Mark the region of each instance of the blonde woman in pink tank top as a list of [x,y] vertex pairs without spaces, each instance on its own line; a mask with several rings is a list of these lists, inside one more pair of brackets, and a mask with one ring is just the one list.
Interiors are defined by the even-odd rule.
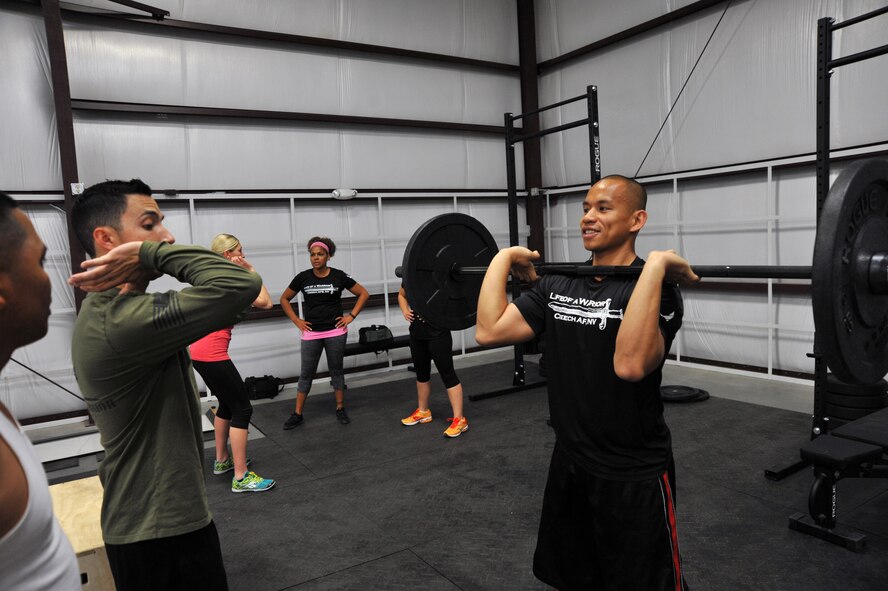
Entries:
[[[218,398],[219,403],[214,419],[215,443],[216,452],[213,471],[218,476],[234,470],[231,488],[233,493],[266,491],[274,486],[275,480],[263,478],[248,468],[249,460],[246,453],[249,423],[252,413],[252,407],[243,380],[228,353],[233,327],[228,327],[206,336],[191,345],[190,350],[193,366],[203,379],[209,391]],[[242,245],[237,238],[229,234],[218,234],[213,241],[210,249],[232,262],[251,271],[256,271],[245,258]],[[270,309],[273,304],[267,289],[263,284],[259,295],[252,306],[261,309]]]

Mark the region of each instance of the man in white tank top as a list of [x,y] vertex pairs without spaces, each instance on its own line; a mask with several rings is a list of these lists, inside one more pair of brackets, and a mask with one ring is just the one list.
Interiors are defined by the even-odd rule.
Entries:
[[[73,549],[54,516],[45,473],[32,445],[20,429],[9,410],[0,402],[0,574],[0,587],[12,591],[52,590],[75,591],[81,589],[80,572]],[[40,339],[46,334],[50,312],[51,290],[49,278],[43,268],[46,249],[30,221],[7,195],[0,193],[0,371],[5,366],[15,349]]]

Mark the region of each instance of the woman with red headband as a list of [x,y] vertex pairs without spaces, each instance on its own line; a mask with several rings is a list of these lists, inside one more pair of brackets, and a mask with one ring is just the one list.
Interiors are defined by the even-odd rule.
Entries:
[[[322,351],[326,350],[327,362],[336,401],[336,415],[339,423],[346,425],[351,422],[344,407],[344,387],[343,358],[347,335],[347,327],[358,315],[369,296],[369,292],[343,271],[327,266],[328,260],[334,256],[336,249],[334,242],[330,238],[317,236],[310,239],[307,245],[310,256],[311,269],[300,272],[292,281],[281,297],[280,302],[283,310],[302,333],[300,378],[298,383],[295,411],[282,426],[286,431],[303,423],[303,407],[311,386]],[[345,288],[358,298],[350,312],[342,313],[341,294]],[[303,318],[299,318],[290,301],[301,291],[304,297]]]

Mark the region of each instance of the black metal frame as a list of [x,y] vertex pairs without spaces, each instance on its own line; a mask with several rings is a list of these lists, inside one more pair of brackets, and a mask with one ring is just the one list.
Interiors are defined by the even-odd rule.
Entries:
[[[816,220],[819,228],[821,212],[829,191],[830,157],[830,78],[835,68],[865,60],[888,53],[888,44],[837,59],[832,58],[832,36],[835,31],[873,18],[888,13],[888,6],[886,6],[836,24],[832,18],[825,17],[818,20],[817,83],[816,168]],[[813,416],[812,439],[818,435],[827,431],[828,421],[824,421],[823,395],[825,391],[828,369],[821,353],[822,349],[821,341],[815,332],[812,356],[815,361],[815,390]]]
[[[788,525],[790,529],[816,537],[854,552],[864,552],[867,546],[867,536],[839,523],[837,517],[838,481],[847,478],[888,478],[888,467],[880,459],[840,469],[831,467],[814,465],[815,481],[812,485],[808,498],[809,514],[795,513],[789,517]],[[822,519],[816,520],[811,515],[821,515]]]
[[[828,16],[818,20],[817,85],[816,187],[817,193],[816,220],[819,226],[821,211],[829,191],[830,157],[830,78],[834,68],[854,63],[888,53],[888,44],[837,59],[832,58],[832,36],[835,31],[873,18],[888,13],[887,6],[838,23]],[[812,428],[812,438],[825,431],[823,397],[826,388],[827,368],[821,352],[822,346],[815,332],[813,356],[815,364],[814,424]]]
[[[824,17],[818,20],[817,49],[816,116],[816,221],[818,228],[822,209],[829,192],[830,158],[830,78],[835,68],[865,60],[888,53],[888,44],[840,58],[832,59],[832,36],[835,31],[873,18],[888,13],[888,6],[843,21],[837,24],[832,17]],[[815,331],[813,349],[808,356],[814,359],[814,398],[812,418],[811,440],[829,431],[829,419],[825,414],[824,396],[826,391],[828,369],[822,353],[822,338]],[[788,466],[765,470],[765,477],[771,480],[779,481],[809,465],[808,460],[793,460]]]
[[145,115],[152,118],[167,120],[178,117],[189,117],[248,120],[253,119],[296,123],[311,122],[388,127],[401,127],[471,133],[502,135],[505,130],[500,126],[440,121],[422,120],[300,112],[272,111],[266,110],[192,106],[184,105],[151,104],[96,100],[71,99],[71,108],[76,111],[130,114]]
[[156,20],[161,20],[171,15],[168,11],[161,9],[132,0],[109,0],[112,2],[135,9],[147,12]]
[[538,68],[541,73],[596,52],[636,36],[641,35],[657,28],[680,20],[723,3],[726,0],[698,0],[687,5],[604,38],[584,46],[539,63]]
[[[510,245],[515,246],[519,245],[517,204],[518,200],[516,175],[515,144],[588,124],[589,134],[591,185],[601,179],[601,147],[599,127],[597,86],[589,85],[584,94],[520,114],[504,113],[504,119],[506,135],[505,140],[508,193],[508,206]],[[576,102],[582,100],[587,100],[587,117],[579,120],[553,127],[520,135],[516,134],[515,122],[538,114],[548,110]],[[468,395],[471,402],[499,396],[546,385],[546,380],[530,383],[526,382],[524,358],[526,345],[522,343],[514,346],[514,367],[512,387],[487,393]],[[519,281],[511,281],[511,291],[513,300],[522,294]]]
[[[517,73],[519,69],[519,65],[478,59],[371,44],[345,41],[335,39],[277,32],[172,19],[166,18],[161,14],[167,12],[151,7],[139,8],[151,13],[145,16],[134,14],[107,11],[88,6],[65,3],[61,6],[63,15],[67,21],[78,22],[90,22],[103,21],[107,23],[114,22],[128,26],[161,27],[169,33],[180,31],[184,34],[202,34],[217,35],[308,46],[390,56],[439,63],[452,63],[480,69]],[[124,0],[116,3],[133,5],[138,3]]]
[[[85,260],[86,255],[76,236],[71,218],[74,199],[73,187],[79,180],[76,151],[66,53],[59,0],[41,0],[41,9],[46,33],[52,83],[60,163],[62,176],[71,268],[72,274],[80,271],[80,264]],[[78,311],[86,294],[80,290],[74,289],[75,305]]]

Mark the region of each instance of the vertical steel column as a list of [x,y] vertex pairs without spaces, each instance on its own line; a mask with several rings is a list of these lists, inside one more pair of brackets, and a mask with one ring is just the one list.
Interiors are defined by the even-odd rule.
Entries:
[[[777,212],[773,195],[773,167],[769,164],[766,175],[766,210],[767,220],[766,224],[767,258],[766,265],[771,266],[776,264],[774,252],[775,248],[774,241],[774,224],[777,217]],[[767,298],[768,320],[767,337],[768,341],[767,376],[773,376],[774,370],[775,341],[777,334],[777,318],[774,300],[774,278],[767,278]]]
[[[515,152],[514,142],[515,138],[514,127],[514,119],[511,113],[506,113],[504,117],[505,133],[506,163],[508,198],[509,230],[510,247],[519,245],[517,203],[517,190]],[[516,344],[514,348],[514,363],[513,386],[520,386],[525,384],[524,352],[525,348],[524,344]],[[521,290],[519,280],[512,278],[512,300],[520,296]]]
[[[59,151],[63,185],[71,267],[72,272],[79,272],[81,263],[85,260],[85,254],[74,231],[71,216],[74,201],[72,185],[78,182],[78,176],[70,92],[64,36],[59,0],[42,0],[41,5],[46,33],[50,64]],[[78,289],[74,289],[75,307],[79,309],[85,293]]]
[[517,184],[516,177],[514,119],[512,113],[504,113],[505,139],[508,204],[509,236],[509,242],[510,246],[518,246],[517,208]]
[[[538,87],[538,77],[534,7],[534,0],[517,0],[518,41],[521,101],[522,113],[534,112],[539,108]],[[522,142],[525,186],[527,190],[526,205],[526,219],[530,229],[527,244],[528,248],[539,251],[544,261],[546,260],[544,226],[544,206],[542,196],[538,191],[543,185],[541,162],[541,138],[535,137]],[[522,119],[522,130],[524,135],[540,132],[540,115],[535,113]]]
[[601,179],[601,156],[600,133],[598,113],[598,107],[597,86],[591,85],[587,88],[588,129],[589,143],[590,163],[590,185],[595,183]]
[[825,17],[818,20],[817,82],[816,91],[817,95],[816,116],[816,166],[817,192],[816,213],[818,223],[821,210],[829,190],[830,158],[830,82],[831,72],[828,65],[831,60],[832,23],[833,19]]
[[[381,196],[377,196],[377,219],[380,235],[379,242],[381,269],[389,269],[386,260],[386,231],[384,223],[383,201]],[[384,316],[387,327],[391,322],[389,306],[390,306],[389,295],[389,280],[383,275],[383,292],[385,308]],[[389,358],[389,365],[391,368],[391,356],[387,355]]]
[[[832,29],[833,19],[825,17],[818,20],[817,82],[816,129],[816,219],[818,231],[822,208],[829,191],[830,163],[830,77],[829,62],[831,61]],[[823,418],[825,407],[824,402],[828,369],[822,354],[822,336],[815,331],[812,355],[814,360],[815,368],[812,438],[829,429]]]

